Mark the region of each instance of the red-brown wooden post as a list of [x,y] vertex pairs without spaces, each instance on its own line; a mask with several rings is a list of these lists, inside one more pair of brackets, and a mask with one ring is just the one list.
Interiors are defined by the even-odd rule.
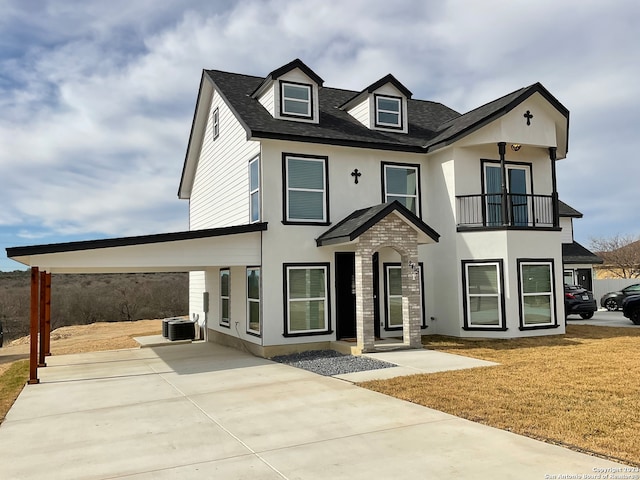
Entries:
[[47,271],[46,275],[45,292],[45,326],[46,334],[45,332],[44,353],[46,357],[51,355],[50,347],[51,333],[51,273]]
[[30,375],[28,384],[35,384],[39,383],[39,379],[37,378],[38,334],[38,328],[39,314],[38,310],[39,302],[39,272],[38,267],[32,267],[31,270],[30,317]]
[[45,345],[45,310],[46,300],[45,296],[46,284],[46,272],[42,271],[39,274],[39,342],[39,346],[38,367],[46,367],[44,347]]

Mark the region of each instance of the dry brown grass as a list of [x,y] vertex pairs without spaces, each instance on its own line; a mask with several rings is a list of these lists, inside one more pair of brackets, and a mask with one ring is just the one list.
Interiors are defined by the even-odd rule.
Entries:
[[474,421],[535,438],[561,444],[640,466],[640,329],[569,325],[565,336],[558,336],[508,340],[465,340],[434,336],[422,337],[426,348],[498,362],[499,366],[402,377],[388,380],[365,382],[361,386]]

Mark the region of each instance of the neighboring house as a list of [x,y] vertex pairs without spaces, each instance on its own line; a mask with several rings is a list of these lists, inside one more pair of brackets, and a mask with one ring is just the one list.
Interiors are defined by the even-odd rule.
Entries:
[[11,258],[52,271],[190,271],[190,315],[204,327],[208,339],[242,347],[264,356],[302,349],[330,348],[335,340],[354,341],[358,351],[374,351],[383,339],[400,338],[404,347],[420,347],[422,333],[470,337],[507,338],[564,333],[563,251],[556,178],[556,161],[567,156],[569,111],[539,83],[520,89],[462,115],[437,102],[412,99],[411,91],[390,74],[357,91],[326,87],[321,77],[298,59],[262,77],[211,70],[203,72],[178,195],[190,203],[190,231],[160,235],[9,249]]
[[579,285],[593,292],[594,265],[599,265],[603,263],[602,259],[574,240],[573,231],[573,218],[582,218],[583,214],[561,201],[559,201],[559,207],[560,225],[562,229],[562,244],[563,266],[564,284]]

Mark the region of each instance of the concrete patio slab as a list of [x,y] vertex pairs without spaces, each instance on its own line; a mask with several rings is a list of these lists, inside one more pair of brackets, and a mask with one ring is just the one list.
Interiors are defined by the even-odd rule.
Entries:
[[0,462],[1,480],[157,478],[204,479],[283,479],[460,478],[543,479],[547,475],[587,475],[595,468],[617,468],[621,465],[474,423],[456,417],[367,390],[334,378],[321,376],[221,346],[199,342],[187,345],[53,357],[49,367],[40,370],[41,384],[26,386],[0,428],[0,452],[7,461]]
[[396,367],[338,375],[334,377],[354,383],[367,381],[394,378],[400,376],[473,368],[492,366],[498,365],[498,363],[431,350],[423,349],[421,350],[403,350],[366,354],[362,356],[365,356],[397,365]]

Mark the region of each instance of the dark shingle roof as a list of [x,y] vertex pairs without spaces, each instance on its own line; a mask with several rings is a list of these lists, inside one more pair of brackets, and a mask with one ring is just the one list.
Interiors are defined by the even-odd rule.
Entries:
[[362,209],[355,211],[332,227],[316,239],[317,246],[323,246],[348,242],[354,240],[392,212],[396,211],[406,218],[416,228],[438,243],[440,235],[409,210],[397,201],[393,201]]
[[265,82],[265,78],[213,70],[205,70],[206,77],[210,79],[227,102],[246,130],[248,137],[282,139],[298,141],[416,152],[424,153],[452,143],[502,115],[536,92],[541,94],[568,118],[568,111],[539,83],[520,89],[462,115],[441,103],[408,99],[408,133],[384,132],[367,128],[345,111],[338,108],[363,92],[325,87],[319,88],[319,124],[276,119],[251,95]]
[[572,207],[558,199],[558,208],[560,217],[565,217],[582,218],[583,214]]
[[603,264],[603,259],[599,257],[577,242],[575,242],[568,244],[562,244],[563,264],[579,264],[583,263],[588,264]]

